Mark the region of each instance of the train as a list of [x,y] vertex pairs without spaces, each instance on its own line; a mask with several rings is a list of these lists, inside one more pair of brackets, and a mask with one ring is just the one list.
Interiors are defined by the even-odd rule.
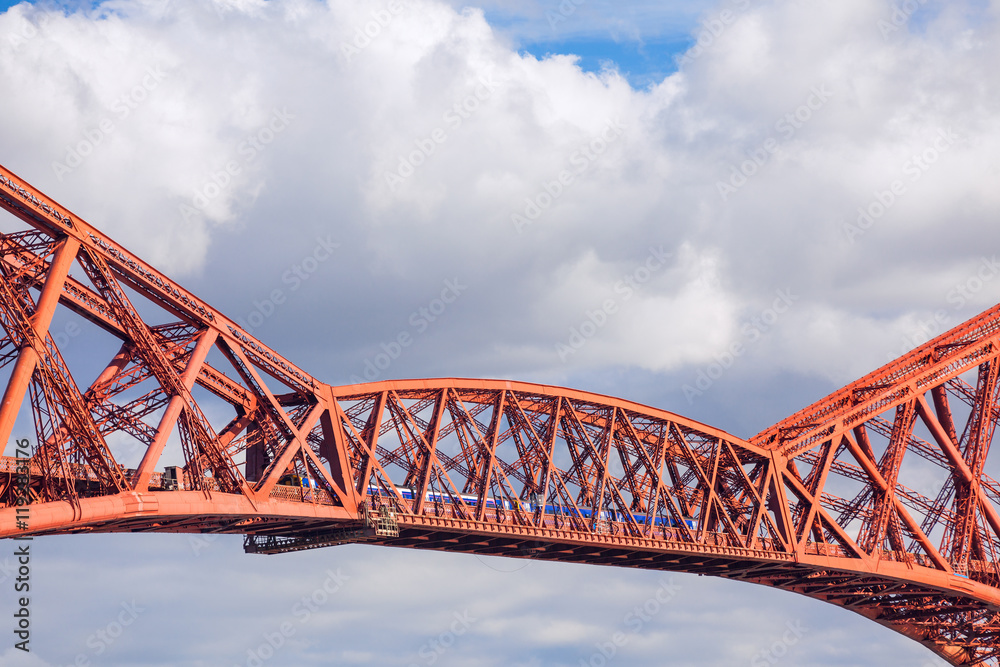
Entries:
[[[485,503],[486,509],[496,509],[498,500],[501,509],[510,511],[517,508],[526,513],[532,513],[541,508],[538,504],[519,499],[499,498],[486,497]],[[593,518],[593,510],[588,507],[575,508],[556,504],[545,504],[544,509],[545,515],[562,516],[579,516],[585,519]],[[600,512],[598,520],[627,521],[626,513],[613,509],[605,509]],[[425,502],[446,504],[452,504],[452,496],[428,490],[425,497]],[[656,516],[653,523],[654,526],[679,527],[678,522],[671,517]],[[413,500],[415,496],[413,488],[396,485],[396,489],[404,500]],[[478,503],[478,495],[460,494],[459,496],[468,507],[476,507]],[[373,485],[368,487],[368,494],[372,496],[376,495],[389,497],[391,495],[380,488]],[[637,523],[644,525],[647,521],[647,516],[642,513],[631,513]],[[682,521],[692,531],[697,528],[695,520],[686,516]]]
[[308,476],[304,476],[296,474],[287,474],[280,477],[277,484],[284,486],[288,486],[308,488],[318,488],[316,480]]
[[[498,500],[501,509],[511,511],[516,508],[526,513],[534,513],[540,506],[529,501],[517,499],[487,497],[485,503],[486,509],[496,509]],[[588,507],[575,508],[556,504],[545,504],[544,509],[545,515],[560,516],[578,516],[588,520],[593,517],[593,509]],[[287,474],[279,479],[278,484],[289,486],[308,488],[317,488],[317,482],[310,477],[296,474]],[[605,509],[600,512],[598,520],[627,521],[627,513],[613,509]],[[425,496],[425,502],[431,503],[452,504],[452,496],[428,490]],[[655,516],[653,526],[678,528],[679,524],[673,517]],[[396,485],[395,489],[404,500],[413,501],[416,495],[413,488]],[[460,494],[459,496],[468,507],[476,507],[478,503],[478,495]],[[393,497],[389,493],[375,485],[369,485],[368,496],[376,496]],[[647,524],[647,515],[642,513],[631,513],[637,524],[643,525]],[[695,519],[686,516],[682,521],[691,531],[697,528]]]

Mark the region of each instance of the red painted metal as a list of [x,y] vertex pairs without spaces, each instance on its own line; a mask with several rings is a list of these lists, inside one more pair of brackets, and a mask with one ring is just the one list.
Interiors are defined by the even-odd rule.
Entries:
[[[12,365],[0,410],[0,434],[9,439],[22,405],[31,406],[33,445],[28,478],[18,475],[14,458],[0,458],[0,535],[128,531],[244,533],[248,552],[273,553],[350,542],[698,573],[752,582],[796,592],[855,611],[922,643],[955,665],[1000,664],[999,484],[990,475],[989,451],[1000,410],[1000,305],[747,440],[677,415],[612,397],[520,382],[456,379],[394,381],[342,387],[321,383],[194,295],[0,166],[0,205],[30,227],[0,236],[0,366]],[[72,311],[119,341],[120,347],[84,391],[48,329],[58,305]],[[179,472],[162,469],[171,442],[179,443]],[[205,415],[227,405],[231,421],[216,429]],[[126,448],[143,453],[134,470],[121,463]],[[16,512],[23,485],[30,491],[29,512]]]

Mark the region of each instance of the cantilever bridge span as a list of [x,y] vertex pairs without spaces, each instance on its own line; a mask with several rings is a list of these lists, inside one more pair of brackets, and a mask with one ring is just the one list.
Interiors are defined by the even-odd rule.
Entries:
[[[692,572],[773,586],[848,608],[920,642],[954,665],[1000,665],[1000,485],[991,475],[990,447],[1000,410],[1000,307],[992,309],[747,440],[668,412],[591,393],[518,382],[452,379],[396,381],[339,387],[324,384],[246,332],[233,321],[1,166],[0,205],[28,226],[0,235],[0,365],[6,385],[0,409],[0,442],[11,443],[0,463],[0,537],[91,532],[211,532],[244,534],[247,552],[276,553],[352,542],[572,562]],[[90,351],[86,384],[77,359],[64,356],[50,326],[58,309],[69,309],[117,345],[95,373]],[[229,422],[212,424],[224,408]]]

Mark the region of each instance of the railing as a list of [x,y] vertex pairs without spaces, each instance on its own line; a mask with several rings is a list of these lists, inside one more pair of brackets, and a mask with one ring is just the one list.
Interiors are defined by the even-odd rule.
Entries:
[[[79,481],[98,482],[101,480],[89,465],[83,464],[70,463],[65,465],[71,478]],[[0,473],[17,474],[17,467],[19,463],[23,463],[25,459],[21,458],[2,456],[0,460]],[[41,477],[43,472],[40,466],[36,461],[29,459],[29,477]],[[163,482],[163,473],[153,472],[149,484],[150,488],[162,488]],[[125,472],[127,477],[131,477],[137,471],[128,468]],[[57,470],[55,475],[58,479],[63,477],[61,470]]]
[[[491,524],[575,530],[582,522],[588,530],[600,535],[633,535],[630,523],[607,519],[598,520],[592,529],[590,519],[577,517],[575,521],[568,513],[546,513],[541,522],[538,511],[525,514],[512,509],[489,508],[483,517]],[[464,516],[459,505],[443,502],[426,502],[423,509],[423,515],[463,520],[474,518],[476,508],[468,507],[469,512]],[[936,569],[937,565],[931,558],[923,554],[898,551],[884,551],[877,554],[878,560],[905,563],[911,565]],[[735,539],[727,533],[696,530],[688,531],[694,536],[696,543],[711,546],[745,548],[741,540]],[[851,558],[853,554],[839,545],[826,543],[810,543],[804,546],[805,554],[842,558]],[[671,542],[689,542],[684,531],[677,527],[665,526],[655,526],[648,537]],[[970,561],[969,568],[970,574],[1000,578],[1000,564],[984,561]],[[754,551],[784,553],[785,549],[780,541],[766,537],[759,537],[754,546]],[[410,513],[412,509],[408,501],[399,511]],[[639,527],[645,537],[646,526],[640,522]]]
[[270,493],[270,498],[295,502],[307,502],[330,506],[335,504],[329,492],[324,489],[276,484],[272,489]]
[[[295,502],[307,502],[330,506],[336,505],[328,490],[323,489],[277,484],[270,493],[271,498]],[[188,475],[184,474],[175,481],[165,480],[163,472],[153,472],[148,485],[151,490],[190,490],[194,488]],[[90,466],[83,464],[67,464],[66,469],[72,479],[89,482],[100,482],[99,478]],[[17,466],[26,460],[4,456],[0,460],[0,474],[17,475]],[[38,478],[43,477],[43,471],[36,461],[29,459],[29,477]],[[213,477],[203,477],[201,488],[211,491],[217,491],[220,487]],[[125,472],[127,478],[132,478],[137,470],[128,468]],[[61,472],[57,472],[56,477],[63,478]]]
[[805,545],[805,553],[812,555],[816,555],[838,557],[848,557],[849,555],[847,551],[838,545],[826,543],[809,543]]
[[[544,528],[580,532],[582,523],[585,532],[611,536],[631,536],[635,534],[632,525],[627,522],[609,519],[599,519],[591,528],[592,518],[572,516],[568,511],[548,512],[542,517],[538,511],[527,513],[512,509],[489,507],[484,514],[484,520],[495,525]],[[690,529],[686,531],[677,526],[657,525],[647,534],[648,525],[639,522],[640,536],[671,542],[689,542],[687,533],[693,535],[696,543],[704,545],[746,549],[742,541],[725,533]],[[475,517],[475,507],[468,507],[468,512],[463,516],[460,506],[449,502],[425,502],[423,509],[423,515],[468,521]],[[759,537],[753,547],[753,551],[784,552],[783,544],[771,538]],[[818,550],[822,549],[829,555],[845,556],[847,552],[834,545],[812,545]],[[404,514],[412,513],[411,501],[407,501],[397,509]],[[381,503],[394,503],[398,501],[381,498]]]

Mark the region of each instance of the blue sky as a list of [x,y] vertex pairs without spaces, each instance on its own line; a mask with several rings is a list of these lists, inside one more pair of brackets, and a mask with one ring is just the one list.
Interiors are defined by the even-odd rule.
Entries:
[[676,70],[676,58],[690,47],[700,16],[710,5],[702,3],[679,2],[653,8],[645,3],[584,2],[580,3],[547,1],[525,8],[516,3],[504,3],[500,6],[491,6],[487,2],[486,16],[492,26],[502,33],[506,33],[519,48],[540,58],[550,54],[573,54],[580,57],[580,65],[585,71],[598,72],[610,66],[619,70],[634,86],[641,87],[661,81],[665,75]]
[[[622,4],[589,0],[578,5],[572,3],[547,1],[538,3],[501,3],[487,2],[472,6],[483,8],[490,24],[520,50],[540,58],[553,54],[571,54],[579,56],[579,65],[584,71],[599,72],[609,67],[616,69],[635,87],[645,87],[659,82],[668,74],[676,70],[676,59],[694,44],[692,34],[698,29],[704,3],[679,2],[667,7],[650,7],[648,3]],[[68,11],[97,6],[101,3],[82,0],[45,0],[32,3],[40,7],[58,7]],[[0,0],[0,12],[20,3],[9,0]],[[466,3],[452,3],[463,8]]]
[[[91,6],[96,3],[79,2],[72,0],[47,0],[43,2],[32,2],[28,3],[44,8],[55,7],[63,8],[71,11],[77,8],[82,7]],[[11,7],[23,3],[10,0],[0,0],[0,10],[5,11]]]
[[539,58],[552,54],[571,54],[579,56],[579,64],[584,71],[599,72],[606,68],[617,69],[635,87],[641,88],[660,82],[667,75],[677,70],[676,58],[690,47],[691,41],[688,37],[676,36],[672,37],[658,37],[648,40],[616,40],[611,38],[585,37],[526,43],[521,46],[523,50]]

